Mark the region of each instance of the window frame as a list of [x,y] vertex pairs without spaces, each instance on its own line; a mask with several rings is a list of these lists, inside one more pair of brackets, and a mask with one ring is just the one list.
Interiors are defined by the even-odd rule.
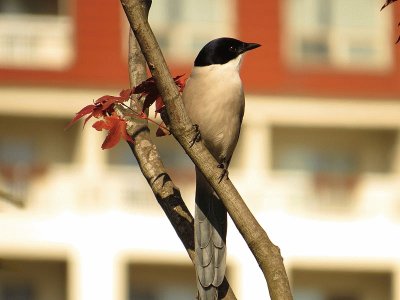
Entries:
[[[348,71],[387,72],[393,65],[394,56],[393,49],[393,14],[391,10],[379,12],[379,2],[376,3],[375,21],[377,25],[372,34],[369,28],[353,28],[337,26],[334,21],[324,27],[313,24],[307,29],[301,28],[295,21],[291,21],[292,17],[295,12],[292,3],[299,0],[285,0],[282,8],[283,28],[282,52],[289,67],[293,69],[308,69],[306,70],[320,69]],[[325,43],[328,50],[326,61],[314,59],[309,61],[305,60],[301,48],[301,44],[307,39],[311,41]],[[368,43],[372,45],[371,48],[375,53],[372,59],[361,59],[357,61],[351,57],[350,52],[351,47],[360,49]],[[310,0],[317,4],[320,1],[325,1],[334,2],[334,0]],[[334,7],[330,12],[330,19],[334,18]]]
[[19,69],[48,70],[63,70],[69,67],[73,63],[75,56],[74,33],[74,24],[72,15],[69,8],[72,5],[66,0],[59,0],[58,11],[56,14],[30,14],[23,11],[10,13],[8,12],[0,12],[0,68]]

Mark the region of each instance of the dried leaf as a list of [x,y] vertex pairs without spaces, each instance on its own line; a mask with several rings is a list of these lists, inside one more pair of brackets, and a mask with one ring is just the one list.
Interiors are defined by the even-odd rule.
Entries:
[[126,121],[115,114],[111,115],[113,116],[108,116],[104,117],[104,120],[100,120],[94,123],[92,127],[99,131],[105,130],[109,131],[102,145],[102,149],[109,149],[113,147],[118,144],[121,138],[128,142],[134,142],[127,132],[127,125]]
[[158,128],[156,132],[156,136],[159,137],[166,136],[171,134],[170,131],[165,128],[165,124],[163,123],[161,123],[158,127]]
[[67,129],[79,120],[79,119],[88,114],[90,114],[85,120],[84,125],[92,115],[94,108],[95,110],[95,105],[91,104],[92,105],[88,105],[81,109],[69,123],[65,126],[65,130]]
[[[156,103],[156,113],[161,111],[165,106],[165,105],[157,88],[155,79],[152,77],[144,81],[133,89],[133,94],[140,94],[140,97],[146,97],[144,102],[142,111],[144,111],[150,107],[154,103]],[[185,85],[185,81],[182,77],[185,75],[180,75],[173,78],[175,83],[179,87],[179,92],[183,91]]]
[[127,101],[132,93],[131,89],[121,90],[120,96],[114,96],[106,95],[99,98],[92,104],[85,107],[79,111],[73,119],[66,125],[65,130],[71,126],[81,118],[86,115],[88,115],[84,122],[84,126],[88,120],[92,117],[99,118],[104,116],[111,115],[114,111],[114,105],[117,103],[121,103]]

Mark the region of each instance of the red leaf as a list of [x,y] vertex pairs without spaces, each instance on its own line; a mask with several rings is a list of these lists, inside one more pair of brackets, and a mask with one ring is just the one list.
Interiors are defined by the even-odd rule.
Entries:
[[100,107],[104,110],[107,110],[113,103],[114,105],[113,96],[107,95],[106,95],[99,98],[94,102],[96,106]]
[[126,90],[122,90],[119,95],[121,95],[119,96],[123,99],[127,99],[124,101],[127,101],[130,97],[132,93],[132,89],[124,89]]
[[97,106],[101,106],[102,110],[102,111],[106,111],[116,103],[121,103],[127,101],[130,97],[132,91],[131,89],[127,89],[120,92],[120,96],[114,96],[106,95],[101,97],[95,101],[95,105]]
[[106,95],[99,98],[92,104],[85,107],[80,111],[76,115],[66,126],[65,129],[69,128],[71,126],[81,118],[84,116],[89,114],[89,116],[84,120],[84,126],[88,120],[92,117],[99,118],[108,114],[111,115],[114,111],[114,104],[123,102],[127,101],[132,93],[132,89],[121,90],[119,96],[114,96]]
[[155,85],[155,81],[153,77],[150,77],[141,83],[133,89],[133,93],[136,94],[149,93],[151,89],[153,89]]
[[86,119],[84,123],[85,124],[92,115],[94,108],[95,110],[95,105],[91,104],[92,105],[88,105],[80,110],[70,122],[65,126],[65,130],[67,129],[79,120],[79,119],[88,114],[90,114]]
[[182,93],[184,89],[186,82],[186,80],[182,78],[185,75],[183,74],[181,75],[179,75],[174,78],[175,83],[179,88],[179,92],[181,92]]
[[[143,111],[150,107],[156,101],[156,112],[158,112],[165,106],[160,94],[156,86],[156,83],[154,77],[151,77],[144,81],[133,89],[132,93],[136,94],[140,94],[140,97],[146,97],[143,106]],[[183,91],[185,85],[185,81],[182,74],[173,78],[175,83],[179,87],[179,92]]]
[[109,131],[102,145],[102,149],[109,149],[117,145],[121,138],[129,142],[134,142],[127,132],[126,127],[127,125],[125,120],[114,114],[113,115],[104,117],[104,120],[100,120],[96,122],[92,125],[97,131],[107,130]]
[[145,96],[145,101],[144,99],[143,107],[142,111],[144,111],[148,108],[155,102],[159,99],[161,99],[161,97],[158,92],[157,90],[153,90]]
[[128,133],[126,128],[127,126],[126,121],[124,121],[124,125],[123,130],[121,128],[121,137],[126,141],[130,143],[134,143],[134,141],[130,135]]
[[168,131],[164,126],[166,125],[163,123],[159,125],[157,130],[156,132],[156,136],[159,137],[166,136],[171,134],[170,131]]
[[[102,106],[96,106],[94,110],[93,111],[92,116],[96,118],[99,118],[107,115],[107,112],[110,110],[106,109],[104,110]],[[112,112],[113,111],[109,112],[112,113]]]
[[155,111],[156,113],[160,113],[161,111],[165,106],[165,105],[161,97],[159,97],[158,99],[157,97],[156,103],[156,107]]
[[108,130],[112,127],[110,124],[103,120],[98,120],[100,121],[97,121],[91,126],[98,131],[102,131],[103,129]]

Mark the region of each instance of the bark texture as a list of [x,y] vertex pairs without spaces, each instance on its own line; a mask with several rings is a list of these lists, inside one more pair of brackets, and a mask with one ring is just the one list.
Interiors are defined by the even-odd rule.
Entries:
[[[156,198],[175,230],[182,242],[191,260],[194,261],[195,256],[194,249],[194,229],[193,225],[194,219],[183,200],[179,190],[175,185],[168,174],[162,162],[158,151],[151,138],[148,126],[147,121],[142,119],[133,117],[129,118],[124,118],[128,120],[128,132],[136,140],[134,144],[128,143],[139,164],[141,170]],[[129,39],[129,54],[128,58],[130,82],[132,88],[147,79],[146,61],[134,35],[130,30]],[[233,300],[236,298],[225,277],[221,291],[222,299]],[[143,16],[147,19],[148,11],[152,1],[143,1],[138,8]],[[131,108],[139,113],[142,109],[143,103],[137,101],[136,95],[132,95]],[[124,114],[124,110],[120,106],[119,113]]]
[[268,283],[269,293],[272,300],[293,300],[287,276],[280,253],[280,249],[271,242],[263,228],[258,223],[229,179],[218,182],[220,171],[217,167],[218,164],[201,141],[190,147],[195,131],[184,109],[182,99],[175,85],[154,35],[148,23],[146,14],[143,8],[145,0],[121,0],[122,5],[151,72],[156,80],[157,86],[165,102],[170,122],[171,132],[195,164],[205,176],[223,202],[236,226],[248,245],[256,259]]

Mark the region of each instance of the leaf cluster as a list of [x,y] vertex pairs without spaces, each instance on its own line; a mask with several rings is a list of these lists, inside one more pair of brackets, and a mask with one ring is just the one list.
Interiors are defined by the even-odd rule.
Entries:
[[[165,109],[165,105],[159,92],[156,86],[155,78],[151,77],[132,89],[126,89],[121,91],[118,96],[105,95],[97,99],[93,103],[82,108],[66,126],[67,129],[85,116],[83,127],[92,116],[98,120],[91,126],[99,131],[107,130],[108,133],[102,145],[102,149],[109,149],[117,145],[121,139],[134,144],[134,141],[127,131],[127,121],[124,117],[136,117],[142,119],[146,119],[158,125],[157,136],[169,134],[169,130],[162,125],[149,118],[145,112],[151,105],[155,103],[155,108],[156,114],[161,112]],[[131,99],[132,94],[140,95],[137,99],[131,101],[140,101],[144,98],[143,108],[141,112],[137,112],[130,108],[125,102]],[[173,79],[181,93],[185,86],[185,80],[181,74]],[[115,105],[121,105],[133,112],[123,117],[115,111]]]

